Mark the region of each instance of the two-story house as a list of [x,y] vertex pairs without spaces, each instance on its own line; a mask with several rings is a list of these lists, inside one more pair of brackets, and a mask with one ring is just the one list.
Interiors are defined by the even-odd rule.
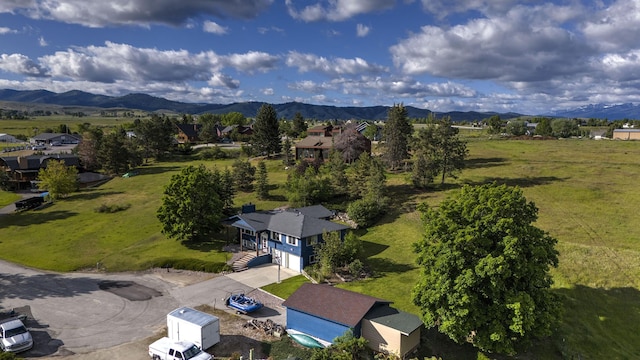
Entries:
[[284,267],[300,272],[307,266],[316,262],[315,245],[323,241],[323,233],[338,232],[343,240],[348,226],[327,220],[333,215],[331,211],[320,205],[293,209],[262,211],[255,211],[255,206],[243,206],[243,213],[231,217],[225,222],[238,230],[241,248],[254,250],[257,256],[270,256],[270,262],[279,264]]

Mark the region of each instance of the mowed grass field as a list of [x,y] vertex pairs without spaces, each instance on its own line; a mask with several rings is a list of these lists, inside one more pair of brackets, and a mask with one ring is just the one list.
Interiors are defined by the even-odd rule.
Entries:
[[[640,322],[640,230],[636,220],[640,194],[636,180],[640,175],[640,142],[573,140],[525,141],[506,140],[488,140],[475,137],[469,139],[469,166],[459,174],[459,178],[425,191],[416,191],[406,184],[405,174],[388,175],[388,194],[394,206],[374,227],[357,231],[364,243],[368,262],[375,271],[373,279],[342,285],[346,288],[393,301],[395,307],[418,314],[418,310],[411,302],[411,290],[419,274],[411,244],[421,237],[422,225],[416,207],[421,201],[434,206],[465,184],[480,184],[493,181],[520,186],[528,200],[535,202],[539,210],[538,226],[559,240],[560,266],[552,271],[555,282],[553,291],[561,295],[565,306],[563,322],[556,335],[532,348],[523,358],[640,359],[640,335],[637,330]],[[99,262],[109,271],[141,270],[157,259],[174,258],[210,261],[226,261],[226,255],[219,251],[225,242],[221,237],[201,246],[186,246],[161,234],[155,212],[159,206],[163,188],[173,174],[186,165],[202,163],[222,170],[233,161],[202,162],[187,159],[141,167],[140,175],[130,178],[116,178],[96,189],[84,190],[45,209],[0,217],[0,258],[47,270],[70,271],[92,268]],[[253,194],[238,193],[235,206],[252,201],[262,210],[286,204],[282,185],[286,179],[286,171],[279,160],[269,160],[269,181],[274,187],[270,201],[257,201]],[[429,347],[445,359],[484,358],[465,347],[457,347],[441,340],[429,342]],[[102,204],[130,204],[130,209],[113,214],[100,214],[93,210]]]

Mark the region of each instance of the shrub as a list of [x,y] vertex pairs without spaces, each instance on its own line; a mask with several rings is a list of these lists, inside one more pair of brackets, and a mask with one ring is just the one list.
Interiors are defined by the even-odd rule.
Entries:
[[214,160],[225,159],[230,157],[228,153],[219,147],[215,146],[216,147],[212,147],[201,150],[198,156],[201,160]]
[[356,222],[358,226],[365,227],[371,226],[377,218],[381,213],[381,208],[375,200],[364,199],[360,199],[351,203],[347,208],[347,213],[350,219]]
[[353,260],[348,266],[348,270],[351,275],[356,278],[360,276],[364,267],[364,266],[361,260],[357,259]]
[[226,262],[213,262],[190,258],[175,259],[171,258],[166,258],[164,259],[157,259],[146,264],[145,268],[169,268],[194,271],[200,271],[212,273],[219,273],[225,271],[231,271],[232,269]]

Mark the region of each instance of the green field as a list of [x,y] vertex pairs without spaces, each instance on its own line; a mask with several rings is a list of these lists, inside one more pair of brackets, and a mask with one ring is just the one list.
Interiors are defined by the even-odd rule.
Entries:
[[[405,174],[389,175],[389,195],[394,205],[376,226],[358,232],[364,242],[368,263],[376,271],[370,280],[343,285],[346,288],[393,301],[396,307],[416,314],[419,310],[411,303],[410,293],[419,273],[411,244],[421,237],[422,228],[416,206],[423,201],[434,207],[448,195],[458,190],[462,184],[480,184],[493,181],[520,186],[528,200],[534,201],[539,209],[538,226],[559,240],[560,266],[553,271],[555,282],[554,291],[563,296],[565,307],[564,320],[556,335],[534,347],[520,358],[537,359],[635,359],[640,358],[640,336],[637,331],[640,317],[640,228],[635,226],[636,208],[640,198],[635,181],[640,175],[640,142],[573,140],[536,141],[488,140],[475,136],[469,139],[469,165],[457,179],[428,191],[415,191],[405,183]],[[84,190],[43,209],[0,217],[0,258],[30,266],[55,271],[71,271],[95,267],[98,262],[108,271],[140,270],[164,258],[217,262],[227,260],[219,250],[225,242],[221,237],[201,246],[186,246],[163,236],[154,213],[159,206],[163,187],[181,167],[200,162],[186,159],[141,167],[140,175],[130,178],[116,178],[96,189]],[[428,342],[429,349],[446,359],[469,359],[469,347],[456,347],[438,338]],[[236,207],[251,200],[262,210],[285,204],[283,188],[274,188],[270,201],[257,201],[253,194],[238,193]],[[286,173],[280,161],[271,159],[268,164],[270,183],[275,186],[284,184]],[[111,214],[97,213],[93,210],[102,204],[129,204],[127,211]],[[230,166],[231,161],[203,162],[219,169]],[[290,292],[293,285],[286,283],[282,292]]]

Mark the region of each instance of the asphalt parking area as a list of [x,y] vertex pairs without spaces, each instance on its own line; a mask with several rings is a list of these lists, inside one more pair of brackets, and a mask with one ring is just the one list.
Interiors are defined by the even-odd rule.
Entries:
[[162,293],[154,289],[144,286],[132,281],[116,281],[107,280],[98,282],[98,286],[101,290],[106,291],[131,301],[144,301],[149,300],[154,297],[162,296]]

